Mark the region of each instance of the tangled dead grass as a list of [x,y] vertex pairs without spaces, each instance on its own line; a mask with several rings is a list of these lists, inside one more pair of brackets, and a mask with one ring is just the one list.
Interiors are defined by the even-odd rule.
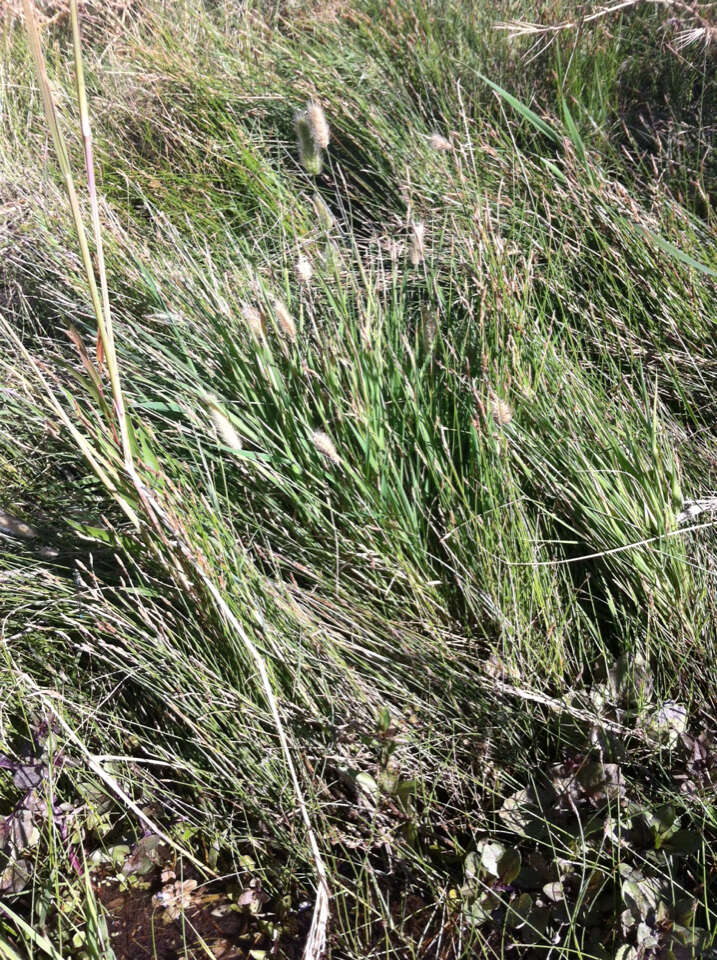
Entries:
[[[110,21],[124,22],[128,14],[138,6],[138,0],[84,0],[82,7],[83,24],[106,23]],[[62,23],[69,18],[70,10],[69,0],[37,0],[36,5],[38,21],[41,27],[48,27]],[[9,22],[23,17],[23,0],[6,0],[0,6],[0,22]]]

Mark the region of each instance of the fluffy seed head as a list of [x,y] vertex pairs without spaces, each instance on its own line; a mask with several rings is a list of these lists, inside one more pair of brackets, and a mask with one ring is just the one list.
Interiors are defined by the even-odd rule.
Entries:
[[429,138],[429,143],[432,148],[440,152],[447,152],[453,149],[452,145],[449,140],[438,133],[433,133]]
[[315,211],[321,225],[324,230],[329,231],[335,227],[336,221],[332,212],[321,196],[316,192],[312,198],[312,205]]
[[323,165],[323,159],[321,149],[314,138],[309,120],[306,111],[297,111],[294,116],[295,127],[297,136],[297,143],[300,161],[308,173],[314,176],[320,175]]
[[316,146],[320,149],[327,149],[330,139],[330,129],[323,109],[317,101],[309,101],[306,110],[306,114],[312,138]]
[[409,255],[410,261],[413,266],[417,266],[425,260],[425,224],[421,221],[414,223],[412,227]]
[[431,350],[437,334],[437,325],[435,312],[426,307],[422,310],[423,332],[423,336],[424,346],[426,350]]
[[280,329],[285,336],[292,341],[296,340],[297,331],[294,319],[283,302],[278,299],[274,299],[274,310],[277,322]]
[[329,460],[336,465],[340,465],[341,461],[334,444],[328,434],[322,431],[316,430],[311,434],[311,439],[315,449]]
[[301,254],[298,258],[295,265],[295,273],[298,280],[303,283],[309,283],[313,276],[313,267],[309,259],[305,255]]
[[491,413],[496,424],[500,426],[505,426],[511,422],[513,415],[512,410],[508,402],[495,396],[491,401]]
[[254,336],[258,338],[262,336],[264,332],[264,323],[263,318],[259,310],[255,307],[246,303],[241,306],[241,313],[244,320]]
[[238,451],[242,449],[241,438],[226,414],[219,405],[213,398],[208,398],[206,402],[208,407],[210,416],[219,436],[224,444],[234,450]]

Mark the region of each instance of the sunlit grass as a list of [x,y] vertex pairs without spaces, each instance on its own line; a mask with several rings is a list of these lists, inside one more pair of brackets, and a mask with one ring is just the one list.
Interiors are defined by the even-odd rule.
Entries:
[[[98,178],[96,198],[86,186],[69,25],[61,20],[40,35],[76,197],[69,207],[48,140],[22,24],[8,25],[3,36],[1,190],[0,608],[3,638],[1,751],[16,764],[29,748],[47,751],[31,844],[5,843],[13,912],[3,923],[9,946],[73,955],[72,937],[85,930],[89,956],[112,956],[82,859],[154,831],[210,884],[226,874],[264,884],[270,929],[288,939],[306,935],[300,904],[316,905],[316,862],[327,864],[332,944],[337,956],[500,956],[514,943],[527,956],[555,952],[605,957],[627,948],[705,952],[713,941],[715,569],[713,511],[689,518],[684,505],[715,496],[715,295],[714,186],[703,150],[714,83],[696,54],[676,77],[673,52],[652,48],[666,17],[652,9],[558,40],[534,59],[493,29],[490,5],[398,4],[252,9],[227,2],[209,10],[189,0],[168,13],[152,1],[131,7],[123,21],[86,12],[82,50]],[[648,56],[663,79],[649,102],[679,125],[697,97],[701,110],[686,139],[647,145],[637,121],[622,127]],[[101,288],[87,292],[93,260],[78,255],[76,225],[93,222],[102,235],[113,336],[104,336],[112,381],[96,358],[97,321],[109,316]],[[330,130],[317,133],[321,164],[301,163],[294,116],[320,102]],[[6,815],[16,818],[30,801],[11,765],[2,782]]]

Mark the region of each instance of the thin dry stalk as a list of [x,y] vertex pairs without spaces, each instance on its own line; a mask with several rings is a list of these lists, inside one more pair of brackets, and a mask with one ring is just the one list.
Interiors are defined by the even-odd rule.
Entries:
[[425,224],[421,221],[414,223],[412,227],[409,251],[409,257],[411,264],[415,267],[419,266],[425,259]]
[[708,512],[717,512],[717,497],[709,497],[711,498],[700,499],[689,501],[685,501],[683,508],[677,515],[675,519],[677,524],[679,524],[689,520],[693,520],[702,514]]
[[[134,471],[129,433],[110,321],[104,305],[109,301],[104,260],[101,243],[97,247],[102,289],[102,297],[99,292],[66,144],[60,126],[42,49],[34,0],[23,0],[28,39],[35,66],[45,114],[49,125],[55,151],[65,184],[97,324],[110,375],[115,413],[119,425],[125,466],[129,472]],[[82,133],[88,172],[93,223],[96,242],[100,232],[96,190],[92,168],[91,133],[88,116],[77,14],[77,0],[72,0],[72,14],[76,77],[80,107]]]
[[138,818],[143,825],[183,858],[192,863],[203,875],[216,876],[216,872],[203,863],[188,850],[180,845],[162,830],[160,826],[143,811],[122,788],[116,779],[104,769],[98,758],[91,753],[78,735],[69,725],[60,711],[55,708],[53,699],[60,699],[60,694],[51,695],[46,691],[41,690],[29,675],[18,669],[17,665],[13,663],[13,671],[41,701],[43,705],[53,716],[68,738],[82,754],[88,767],[95,773],[116,797],[122,801]]
[[99,214],[99,208],[94,171],[92,136],[85,85],[77,0],[71,0],[71,16],[73,36],[73,45],[80,117],[93,231],[101,290],[105,343],[98,335],[97,354],[100,363],[102,349],[105,353],[111,380],[116,415],[119,424],[125,467],[132,473],[133,459],[115,346],[104,254],[104,249]]
[[607,6],[600,7],[594,12],[583,17],[579,20],[568,20],[552,25],[537,24],[523,21],[511,21],[499,22],[495,24],[495,29],[507,32],[510,40],[518,37],[542,34],[556,33],[570,29],[574,29],[582,25],[639,4],[645,0],[620,0],[620,2]]
[[619,0],[615,3],[601,6],[592,12],[574,20],[567,20],[554,24],[539,24],[521,21],[508,21],[496,23],[494,28],[508,32],[509,40],[525,36],[546,35],[554,35],[560,32],[574,29],[632,7],[647,3],[680,11],[696,21],[699,25],[697,31],[683,31],[682,36],[697,32],[699,37],[704,36],[707,43],[715,30],[715,26],[701,15],[699,10],[700,4],[695,3],[691,4],[678,0]]
[[658,747],[660,743],[643,730],[636,728],[627,727],[617,722],[599,716],[587,710],[571,705],[540,692],[507,683],[494,676],[479,680],[482,686],[491,693],[498,692],[544,706],[556,713],[567,716],[586,723],[605,731],[627,738],[633,737],[654,747]]
[[[88,182],[88,191],[90,196],[93,233],[96,248],[105,324],[108,338],[113,342],[110,306],[106,280],[103,243],[100,229],[93,158],[92,137],[86,93],[77,7],[76,0],[71,3],[71,17],[73,37],[73,47],[76,69],[76,79],[86,171]],[[102,340],[98,337],[97,351],[98,355],[98,362],[101,362]]]

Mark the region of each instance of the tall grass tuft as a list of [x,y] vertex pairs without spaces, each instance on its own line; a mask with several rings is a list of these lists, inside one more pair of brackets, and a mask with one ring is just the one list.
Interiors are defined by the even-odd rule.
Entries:
[[[249,11],[237,3],[84,4],[82,44],[77,6],[40,30],[27,0],[28,32],[4,22],[0,104],[0,751],[2,950],[110,957],[119,950],[117,900],[149,904],[145,932],[159,954],[170,930],[187,956],[225,950],[217,928],[241,926],[245,952],[368,957],[710,957],[716,941],[715,510],[715,272],[712,77],[707,50],[675,46],[679,28],[665,4],[640,4],[545,33],[496,31],[494,5],[365,0]],[[151,844],[167,859],[135,884],[131,870]],[[559,0],[550,23],[574,24],[574,9]],[[509,13],[520,23],[535,16],[521,1]],[[312,96],[330,106],[331,129]],[[46,158],[48,125],[58,161]],[[291,103],[306,103],[292,128]]]

